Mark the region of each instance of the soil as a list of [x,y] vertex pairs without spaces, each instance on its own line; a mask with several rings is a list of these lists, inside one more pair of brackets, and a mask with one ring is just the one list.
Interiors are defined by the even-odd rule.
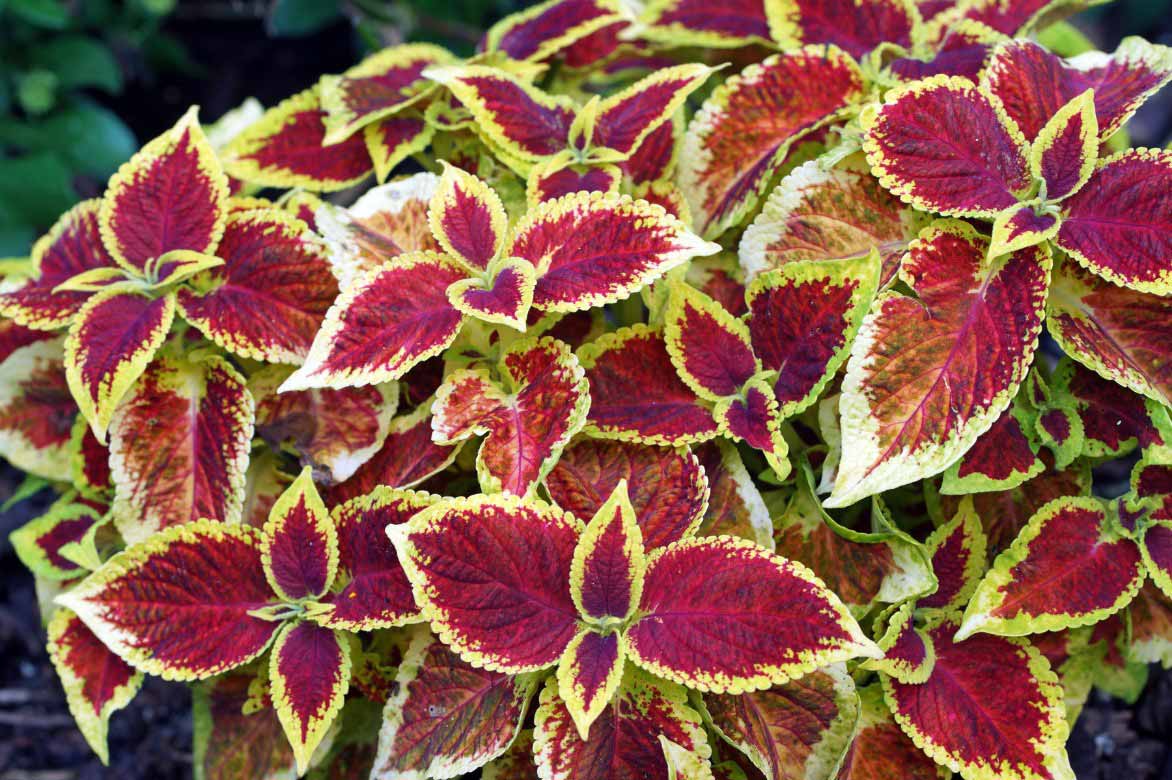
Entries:
[[[0,515],[0,693],[0,780],[90,780],[101,778],[166,780],[191,777],[191,700],[186,686],[149,677],[132,704],[111,719],[109,740],[111,765],[104,768],[74,726],[58,680],[44,650],[44,637],[32,579],[14,555],[7,534],[40,513],[51,498],[44,492]],[[167,29],[187,45],[192,59],[203,67],[203,74],[132,80],[125,94],[109,104],[128,122],[142,141],[162,131],[188,104],[200,103],[203,118],[215,118],[250,95],[269,105],[314,83],[320,73],[342,71],[360,56],[356,36],[346,24],[339,24],[309,38],[278,40],[266,37],[261,21],[213,21],[197,18],[176,18]],[[1172,780],[1172,674],[1154,666],[1146,688],[1135,706],[1095,693],[1073,729],[1067,749],[1079,780]],[[1163,145],[1172,131],[1172,97],[1166,96],[1139,115],[1135,135],[1138,144]],[[1123,32],[1140,32],[1159,42],[1171,43],[1172,23],[1164,13],[1155,29],[1121,29],[1119,20],[1111,15],[1098,20],[1095,37],[1110,50]],[[21,476],[5,464],[0,471],[0,502],[9,498]]]

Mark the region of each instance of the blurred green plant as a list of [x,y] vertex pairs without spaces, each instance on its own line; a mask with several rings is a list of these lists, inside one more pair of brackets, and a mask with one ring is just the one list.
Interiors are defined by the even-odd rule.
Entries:
[[428,41],[439,44],[458,54],[467,55],[472,53],[481,34],[492,22],[526,4],[517,0],[272,0],[267,13],[267,26],[270,34],[278,36],[300,36],[312,34],[344,18],[349,19],[362,39],[366,48],[372,51],[407,40]]
[[139,147],[131,130],[96,98],[120,94],[129,71],[148,61],[170,67],[183,60],[182,50],[159,31],[162,20],[173,10],[176,0],[0,0],[0,257],[27,254],[31,241],[78,199],[98,191],[107,177]]

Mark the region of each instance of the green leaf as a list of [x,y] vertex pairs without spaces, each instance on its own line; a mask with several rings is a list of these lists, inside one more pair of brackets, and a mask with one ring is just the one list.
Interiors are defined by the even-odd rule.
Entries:
[[77,101],[44,119],[27,121],[0,118],[0,144],[18,147],[27,152],[46,152],[55,154],[73,173],[105,179],[137,150],[137,143],[132,133],[116,115],[103,107],[87,102]]
[[32,225],[28,224],[20,215],[15,214],[7,204],[0,200],[0,256],[18,256],[27,255],[37,234]]
[[40,115],[46,113],[52,109],[56,103],[59,81],[56,75],[51,71],[42,69],[34,69],[20,76],[17,88],[18,99],[23,110],[27,113],[33,115]]
[[109,48],[95,39],[82,35],[68,35],[53,38],[33,51],[30,58],[34,64],[56,74],[61,86],[66,88],[85,87],[99,87],[112,94],[118,93],[122,86],[122,72],[117,60]]
[[174,9],[176,5],[176,0],[139,0],[138,4],[147,12],[152,15],[160,17],[170,14]]
[[1045,28],[1037,33],[1038,42],[1051,51],[1062,57],[1072,57],[1097,48],[1093,42],[1078,28],[1066,21],[1059,21]]
[[26,475],[21,483],[14,491],[0,506],[0,512],[7,512],[17,504],[31,497],[50,485],[49,481],[39,476],[31,475]]
[[69,23],[69,14],[63,4],[57,0],[8,0],[10,9],[13,14],[27,22],[36,26],[52,29],[63,29]]
[[96,104],[79,103],[47,118],[42,127],[46,140],[64,161],[77,172],[103,179],[111,175],[121,163],[130,158],[139,147],[132,132],[114,113]]
[[322,29],[341,17],[340,3],[336,0],[274,0],[267,17],[267,28],[270,35],[297,37],[310,35]]
[[72,186],[70,171],[55,154],[42,152],[13,159],[0,160],[0,209],[10,213],[24,223],[35,229],[46,229],[77,200],[77,195]]

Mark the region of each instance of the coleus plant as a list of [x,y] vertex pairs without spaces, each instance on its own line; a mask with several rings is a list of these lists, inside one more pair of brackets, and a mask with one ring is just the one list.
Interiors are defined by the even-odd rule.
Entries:
[[[38,580],[51,656],[82,734],[104,761],[109,720],[152,674],[194,685],[196,777],[554,778],[930,778],[1070,780],[1064,740],[1092,688],[1137,697],[1149,662],[1172,664],[1172,507],[1170,159],[1165,151],[1128,148],[1127,119],[1172,78],[1172,51],[1134,38],[1102,54],[1062,20],[1084,4],[1035,0],[740,0],[736,2],[549,0],[497,22],[470,58],[419,42],[390,47],[264,111],[251,102],[204,130],[195,108],[126,163],[99,198],[77,205],[23,258],[0,265],[0,454],[29,475],[20,495],[54,490],[49,510],[12,534],[14,550]],[[1100,464],[1133,461],[1129,486],[1105,485]]]

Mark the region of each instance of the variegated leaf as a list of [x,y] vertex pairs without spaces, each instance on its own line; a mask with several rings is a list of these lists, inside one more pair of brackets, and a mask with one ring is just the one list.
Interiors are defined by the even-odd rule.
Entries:
[[708,439],[717,434],[717,426],[710,411],[691,389],[680,380],[667,352],[663,334],[640,323],[603,336],[579,350],[578,355],[590,386],[591,404],[586,430],[591,435],[627,441],[667,445],[676,445]]
[[698,527],[708,505],[708,480],[699,460],[684,447],[673,449],[630,443],[580,439],[566,448],[545,481],[547,491],[556,504],[584,521],[594,517],[620,482],[625,480],[645,548],[652,550],[693,534]]
[[129,271],[153,280],[165,277],[171,263],[166,261],[167,254],[175,249],[213,255],[223,233],[227,212],[228,184],[216,155],[198,123],[197,110],[194,106],[169,130],[149,143],[118,170],[109,182],[98,214],[101,236],[106,249],[117,262]]
[[161,529],[202,518],[232,523],[240,520],[246,471],[253,432],[254,402],[241,377],[227,362],[217,357],[196,364],[169,359],[155,361],[111,421],[110,463],[115,489],[113,511],[115,524],[127,542],[142,541]]
[[546,668],[555,664],[575,634],[578,615],[568,586],[573,555],[582,525],[574,517],[534,500],[524,501],[508,495],[480,496],[446,500],[421,511],[406,526],[391,526],[389,532],[423,613],[443,640],[465,660],[477,667],[517,674]]
[[795,142],[831,121],[862,96],[863,76],[853,59],[837,47],[810,46],[775,55],[731,78],[713,92],[690,124],[682,146],[679,179],[700,234],[710,237],[719,235],[751,211]]
[[1102,502],[1093,498],[1069,498],[1052,501],[1036,513],[1009,548],[999,555],[973,595],[957,635],[962,639],[978,632],[1014,636],[1093,624],[1124,607],[1135,595],[1144,581],[1144,565],[1136,545],[1110,526]]
[[187,680],[208,678],[257,658],[268,646],[280,625],[250,614],[276,600],[261,567],[261,534],[253,528],[201,520],[167,529],[117,554],[76,587],[57,597],[57,602],[77,614],[102,643],[137,669],[169,679]]
[[765,688],[795,678],[816,668],[859,656],[878,656],[881,652],[866,638],[843,604],[808,569],[743,540],[724,536],[679,541],[649,556],[638,621],[626,631],[632,661],[657,675],[703,691],[737,693]]
[[433,407],[433,440],[449,444],[476,435],[487,434],[477,454],[477,468],[482,488],[487,492],[503,491],[520,496],[528,495],[554,464],[562,449],[585,423],[590,401],[585,374],[567,345],[549,337],[515,342],[500,359],[500,383],[482,369],[465,369],[450,374],[438,392]]
[[916,294],[915,299],[893,291],[878,296],[852,347],[841,400],[843,456],[828,506],[845,506],[871,494],[941,472],[968,449],[1008,407],[1026,373],[1036,346],[1050,273],[1049,252],[1034,247],[1003,258],[987,258],[987,242],[970,226],[957,222],[938,222],[923,231],[904,259],[902,273]]
[[372,780],[423,780],[434,777],[454,777],[476,769],[504,753],[519,732],[537,681],[529,676],[514,677],[469,665],[425,630],[416,630],[395,677],[395,693],[387,700],[379,745],[371,776]]

